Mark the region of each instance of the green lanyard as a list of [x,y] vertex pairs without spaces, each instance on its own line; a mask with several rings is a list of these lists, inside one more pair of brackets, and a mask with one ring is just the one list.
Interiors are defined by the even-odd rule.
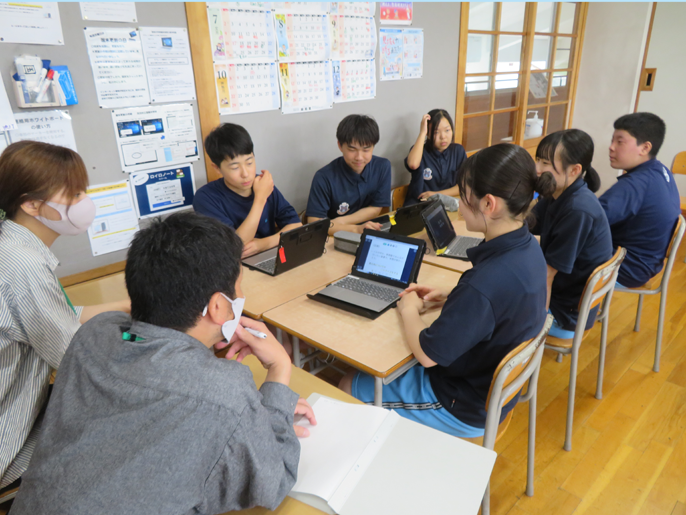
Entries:
[[60,284],[60,287],[69,306],[75,314],[77,314],[76,310],[67,294],[62,285],[58,279],[58,284]]
[[134,334],[127,332],[123,332],[122,335],[122,340],[127,341],[132,341],[136,342],[145,341],[145,339]]

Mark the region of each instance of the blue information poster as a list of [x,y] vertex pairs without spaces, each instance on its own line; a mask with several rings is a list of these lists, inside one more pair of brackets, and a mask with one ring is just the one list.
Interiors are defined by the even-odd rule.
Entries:
[[130,175],[130,181],[138,216],[142,218],[157,216],[182,209],[192,208],[195,186],[192,165],[186,164],[173,167],[141,172],[135,172]]

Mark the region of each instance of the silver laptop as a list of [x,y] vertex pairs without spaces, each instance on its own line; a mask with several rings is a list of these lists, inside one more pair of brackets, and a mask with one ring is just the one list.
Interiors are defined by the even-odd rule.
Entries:
[[452,258],[464,260],[468,260],[467,250],[480,244],[484,239],[457,235],[442,203],[439,202],[423,211],[422,216],[426,225],[427,232],[437,255]]

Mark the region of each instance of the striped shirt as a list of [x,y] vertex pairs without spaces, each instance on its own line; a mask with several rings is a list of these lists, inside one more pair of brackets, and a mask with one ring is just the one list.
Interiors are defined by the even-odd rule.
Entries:
[[72,309],[54,273],[58,260],[45,244],[28,229],[7,219],[0,224],[0,487],[6,486],[19,478],[26,469],[34,449],[47,396],[51,369],[57,369],[68,345],[80,326],[79,320],[83,307]]

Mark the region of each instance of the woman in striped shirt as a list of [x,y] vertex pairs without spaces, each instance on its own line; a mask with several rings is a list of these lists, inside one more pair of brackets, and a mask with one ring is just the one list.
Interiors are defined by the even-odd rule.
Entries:
[[6,487],[17,480],[26,469],[34,448],[47,398],[51,369],[58,369],[62,356],[80,325],[99,313],[118,310],[130,312],[129,301],[85,307],[73,307],[54,273],[58,260],[49,248],[60,235],[77,235],[86,231],[94,220],[95,206],[85,193],[88,183],[86,168],[80,156],[71,149],[34,141],[21,141],[8,146],[0,156],[0,488]]

